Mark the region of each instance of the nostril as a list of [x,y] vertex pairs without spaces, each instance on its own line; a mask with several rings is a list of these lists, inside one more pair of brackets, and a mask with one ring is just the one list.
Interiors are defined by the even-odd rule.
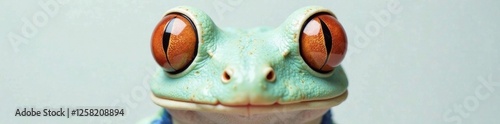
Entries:
[[226,72],[225,71],[223,76],[224,80],[230,80],[230,75]]
[[221,78],[224,83],[228,83],[230,81],[232,72],[231,71],[226,69],[225,71],[224,69],[224,71]]
[[276,78],[274,70],[271,68],[269,68],[267,72],[266,79],[268,81],[273,82]]

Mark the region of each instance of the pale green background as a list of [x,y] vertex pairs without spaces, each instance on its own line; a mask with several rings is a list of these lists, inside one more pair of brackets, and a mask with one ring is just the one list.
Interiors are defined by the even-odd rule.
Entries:
[[[434,1],[428,0],[400,1],[400,13],[391,14],[391,19],[374,34],[366,36],[370,41],[363,41],[356,37],[361,36],[355,29],[364,31],[366,26],[381,25],[373,13],[387,12],[389,0],[357,0],[311,1],[294,2],[284,1],[216,0],[188,2],[153,0],[97,0],[69,1],[63,5],[58,4],[60,9],[54,16],[49,16],[46,24],[37,28],[39,32],[27,39],[27,43],[14,47],[8,40],[8,33],[20,34],[25,19],[31,21],[35,14],[44,11],[38,3],[51,0],[31,0],[13,1],[1,0],[0,5],[0,104],[0,123],[97,123],[110,121],[114,123],[134,123],[145,117],[153,115],[159,108],[149,100],[149,89],[143,87],[157,66],[151,55],[149,41],[152,30],[166,10],[179,5],[190,5],[205,11],[221,27],[237,27],[248,28],[258,26],[277,26],[283,22],[292,11],[307,5],[319,5],[329,8],[335,13],[345,28],[350,41],[349,55],[343,63],[350,81],[349,90],[349,97],[346,102],[334,108],[334,115],[337,122],[345,124],[365,124],[369,123],[384,124],[444,124],[449,117],[458,117],[465,123],[500,123],[500,75],[500,46],[499,23],[500,1],[448,0]],[[76,108],[84,106],[97,107],[116,105],[126,106],[126,117],[73,117],[69,119],[61,117],[14,117],[16,108],[27,107],[69,107]],[[445,112],[452,110],[454,106],[464,107],[470,104],[473,99],[477,100],[476,108],[468,108],[462,116],[456,113],[445,116]],[[492,91],[486,90],[480,82],[484,80],[495,84]],[[479,100],[476,94],[476,87],[482,87],[479,93],[490,95]],[[217,6],[221,6],[230,11],[217,11]]]

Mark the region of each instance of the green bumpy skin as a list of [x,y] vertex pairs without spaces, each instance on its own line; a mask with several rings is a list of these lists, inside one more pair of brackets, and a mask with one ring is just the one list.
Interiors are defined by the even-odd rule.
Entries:
[[[348,81],[345,73],[341,66],[337,66],[333,72],[326,74],[316,72],[307,65],[301,56],[299,48],[299,39],[302,27],[307,19],[311,16],[317,13],[322,12],[333,14],[332,12],[324,8],[316,6],[312,6],[301,8],[290,15],[286,21],[276,28],[260,27],[247,30],[230,28],[222,29],[216,26],[209,17],[203,12],[194,8],[185,6],[181,6],[170,10],[166,13],[183,13],[192,20],[197,29],[198,37],[198,49],[196,57],[186,70],[177,74],[170,74],[159,68],[150,84],[154,97],[176,101],[201,104],[234,106],[247,105],[260,105],[289,104],[301,102],[323,100],[337,97],[347,91]],[[266,79],[267,73],[270,69],[274,70],[275,79],[271,81]],[[225,82],[222,80],[224,71],[228,71],[230,75],[230,80]]]

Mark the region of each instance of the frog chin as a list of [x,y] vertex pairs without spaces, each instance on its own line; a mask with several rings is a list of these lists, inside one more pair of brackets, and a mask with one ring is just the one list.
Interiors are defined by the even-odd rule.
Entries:
[[277,103],[270,105],[245,105],[235,106],[220,104],[221,103],[215,104],[193,103],[194,102],[179,101],[168,99],[158,97],[152,94],[152,99],[154,103],[167,109],[179,110],[198,111],[208,112],[223,113],[227,113],[236,114],[244,116],[249,116],[257,114],[279,113],[288,112],[299,111],[303,110],[326,109],[336,106],[343,102],[347,98],[348,94],[347,90],[341,94],[332,98],[327,99],[304,101],[299,102],[281,103]]

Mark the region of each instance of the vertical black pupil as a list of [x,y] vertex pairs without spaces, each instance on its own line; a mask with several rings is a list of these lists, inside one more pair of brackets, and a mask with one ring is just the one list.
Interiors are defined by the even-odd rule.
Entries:
[[[322,27],[324,39],[325,45],[327,52],[327,59],[329,55],[331,50],[332,50],[332,38],[331,33],[327,25],[320,19],[319,18]],[[328,60],[326,60],[322,67],[321,66],[320,70],[324,67]]]
[[[170,37],[174,23],[175,23],[174,20],[175,19],[177,18],[175,17],[171,19],[166,26],[165,29],[163,36],[163,45],[164,51],[166,56],[168,56],[167,50],[168,52],[168,47],[170,39]],[[167,63],[172,67],[168,58],[169,57],[166,57]],[[172,69],[175,70],[177,69]]]

